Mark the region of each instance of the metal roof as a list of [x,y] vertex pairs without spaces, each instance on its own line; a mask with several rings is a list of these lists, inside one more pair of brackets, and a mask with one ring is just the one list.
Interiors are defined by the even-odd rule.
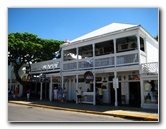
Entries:
[[113,23],[111,24],[110,24],[101,28],[98,29],[86,34],[71,41],[69,42],[75,42],[80,40],[84,40],[90,38],[91,38],[102,35],[115,32],[118,31],[131,28],[139,26],[140,25],[133,24],[129,24],[117,23]]

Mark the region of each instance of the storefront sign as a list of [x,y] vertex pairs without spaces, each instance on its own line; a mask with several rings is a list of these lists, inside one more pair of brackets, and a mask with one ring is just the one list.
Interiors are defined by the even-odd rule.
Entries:
[[114,78],[113,81],[113,87],[114,89],[119,88],[119,83],[118,78]]
[[85,71],[84,78],[85,82],[88,82],[93,81],[94,77],[92,72],[91,71],[87,71],[86,73]]

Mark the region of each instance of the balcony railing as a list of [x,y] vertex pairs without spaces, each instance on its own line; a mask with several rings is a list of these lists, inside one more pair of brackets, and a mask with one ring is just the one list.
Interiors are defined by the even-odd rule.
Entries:
[[145,63],[141,64],[141,71],[142,69],[141,74],[144,75],[153,75],[158,74],[159,71],[158,62],[152,62],[150,63]]
[[[53,60],[46,61],[32,64],[31,67],[31,73],[39,72],[43,72],[64,71],[73,71],[87,69],[95,69],[113,67],[117,66],[132,65],[139,64],[138,53],[138,51],[135,51],[131,52],[117,53],[116,56],[114,54],[110,54],[106,55],[93,57],[81,59],[76,60],[64,61],[60,64],[61,63],[61,59]],[[116,57],[116,61],[115,59]]]
[[58,60],[52,60],[40,62],[32,64],[31,65],[31,72],[40,72],[55,71],[60,70],[60,59],[56,59]]

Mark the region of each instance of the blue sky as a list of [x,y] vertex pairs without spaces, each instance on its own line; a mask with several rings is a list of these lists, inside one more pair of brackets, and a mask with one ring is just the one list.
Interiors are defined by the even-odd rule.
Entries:
[[19,32],[27,32],[38,35],[38,37],[45,39],[50,39],[61,40],[65,41],[67,39],[72,40],[92,31],[100,28],[114,22],[122,23],[137,24],[141,24],[143,28],[149,32],[152,36],[154,36],[158,35],[159,30],[158,25],[159,21],[158,16],[158,8],[8,8],[8,33]]

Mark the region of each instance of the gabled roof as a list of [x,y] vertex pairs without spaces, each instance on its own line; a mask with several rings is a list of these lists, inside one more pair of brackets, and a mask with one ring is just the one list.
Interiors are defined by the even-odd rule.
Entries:
[[131,24],[115,23],[111,23],[113,24],[110,24],[106,26],[103,27],[91,32],[86,34],[71,41],[72,42],[76,42],[77,41],[86,39],[98,36],[105,34],[111,33],[122,30],[131,28],[136,27],[140,26],[139,25]]

